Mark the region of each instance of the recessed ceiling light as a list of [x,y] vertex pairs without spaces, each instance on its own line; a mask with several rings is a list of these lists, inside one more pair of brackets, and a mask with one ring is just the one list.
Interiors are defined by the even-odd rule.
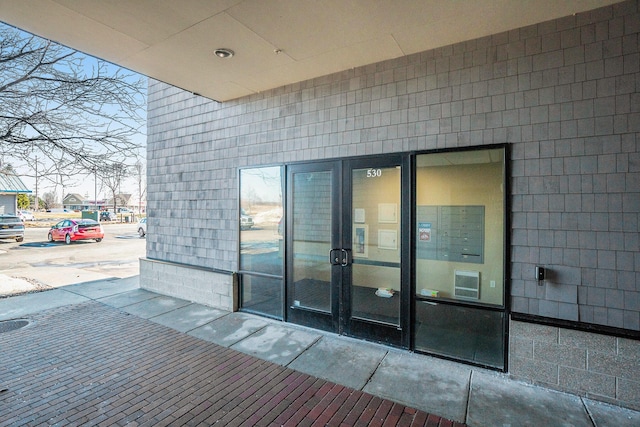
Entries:
[[229,58],[233,56],[234,56],[234,51],[230,49],[224,48],[219,48],[214,51],[215,55],[220,58]]

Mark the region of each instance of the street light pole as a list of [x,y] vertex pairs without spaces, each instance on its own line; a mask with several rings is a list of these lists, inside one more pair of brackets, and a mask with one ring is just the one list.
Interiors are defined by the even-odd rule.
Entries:
[[98,211],[97,194],[97,169],[98,168],[94,167],[94,197],[95,211]]

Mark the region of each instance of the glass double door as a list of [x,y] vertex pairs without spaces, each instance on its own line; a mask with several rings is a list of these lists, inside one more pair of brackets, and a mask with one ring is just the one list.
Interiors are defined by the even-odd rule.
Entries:
[[402,202],[403,184],[410,178],[401,156],[391,156],[382,158],[334,161],[292,166],[288,168],[287,251],[286,309],[288,321],[324,330],[408,348],[408,334],[404,334],[409,304],[408,278],[403,276],[402,262],[406,239],[402,238]]

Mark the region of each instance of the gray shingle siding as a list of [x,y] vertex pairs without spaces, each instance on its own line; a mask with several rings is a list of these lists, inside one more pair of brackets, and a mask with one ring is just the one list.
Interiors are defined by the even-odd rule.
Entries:
[[[239,167],[373,154],[505,143],[511,144],[511,302],[513,311],[640,331],[640,144],[637,137],[640,130],[640,66],[638,1],[628,1],[618,5],[318,78],[221,104],[157,82],[150,82],[148,121],[148,206],[150,213],[147,255],[151,258],[230,271],[237,271],[237,171]],[[551,274],[543,288],[534,281],[533,270],[536,264],[544,264]]]

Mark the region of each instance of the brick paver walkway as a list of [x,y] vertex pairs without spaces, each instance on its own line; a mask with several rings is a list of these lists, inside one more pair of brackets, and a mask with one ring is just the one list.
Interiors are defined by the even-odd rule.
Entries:
[[45,425],[101,425],[160,426],[165,425],[276,426],[463,426],[456,423],[362,392],[328,382],[179,332],[95,302],[91,302],[42,312],[29,317],[33,322],[25,328],[0,334],[0,389],[7,389],[0,393],[0,426]]

